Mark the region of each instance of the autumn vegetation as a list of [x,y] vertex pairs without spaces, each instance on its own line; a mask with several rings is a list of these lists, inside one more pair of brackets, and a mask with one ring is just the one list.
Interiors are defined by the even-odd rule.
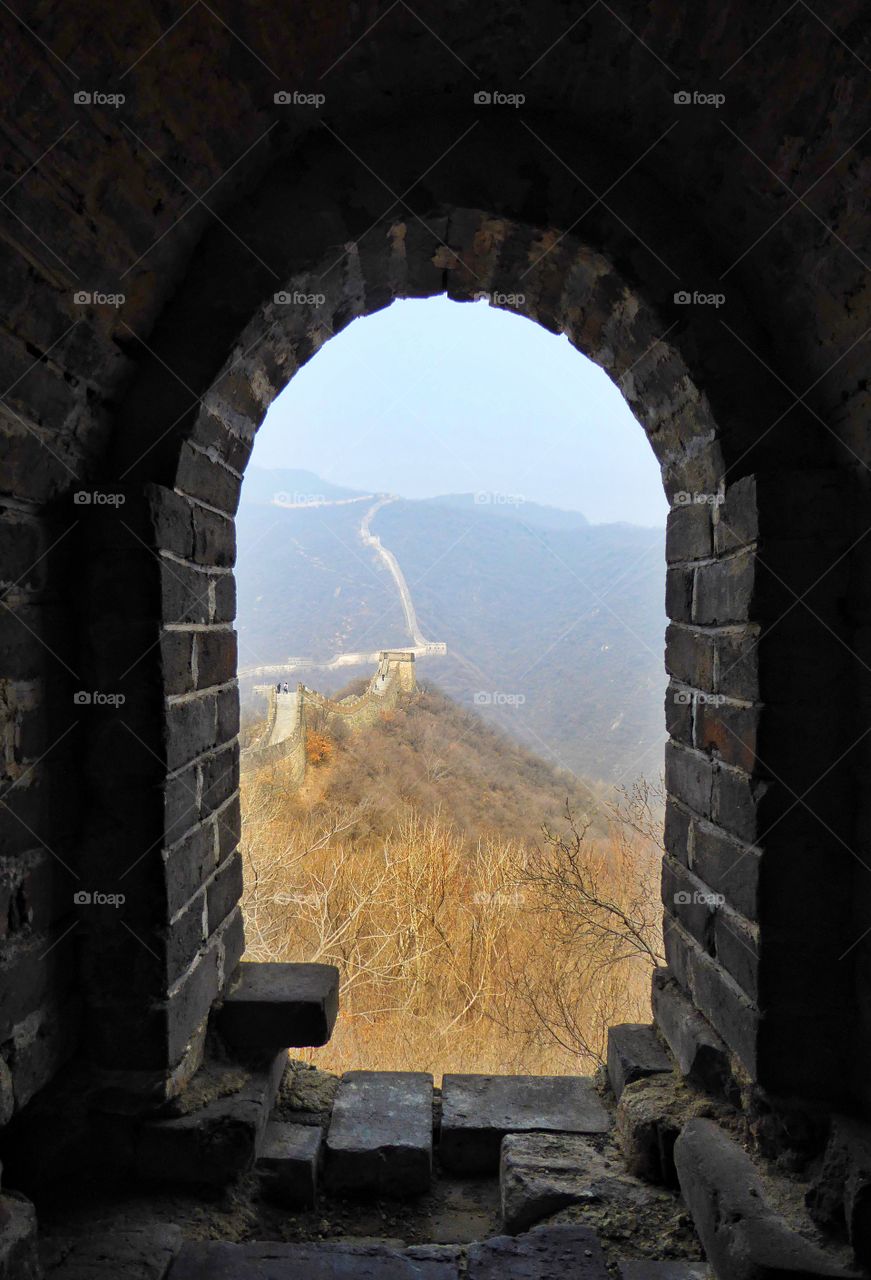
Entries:
[[292,791],[281,763],[243,776],[246,952],[247,959],[332,962],[341,970],[341,1014],[331,1044],[311,1055],[318,1064],[340,1072],[352,1068],[535,1073],[587,1072],[603,1060],[608,1024],[649,1019],[650,971],[661,959],[658,894],[660,797],[645,784],[617,796],[578,783],[493,731],[435,691],[423,690],[371,728],[333,738],[319,727],[317,761],[300,790]]

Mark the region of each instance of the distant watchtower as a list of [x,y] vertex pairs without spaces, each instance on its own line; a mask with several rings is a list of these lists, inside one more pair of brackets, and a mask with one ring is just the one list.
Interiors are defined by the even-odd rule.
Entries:
[[401,650],[386,650],[379,653],[379,675],[387,676],[392,668],[398,671],[400,690],[404,693],[412,692],[416,687],[415,657],[413,653]]

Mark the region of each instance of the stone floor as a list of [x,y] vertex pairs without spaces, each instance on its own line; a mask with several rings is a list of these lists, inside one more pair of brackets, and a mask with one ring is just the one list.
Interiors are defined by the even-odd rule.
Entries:
[[[84,1180],[39,1204],[42,1258],[46,1280],[315,1280],[328,1276],[356,1280],[452,1280],[460,1275],[525,1280],[566,1273],[579,1280],[701,1280],[700,1247],[678,1193],[649,1185],[628,1175],[612,1137],[612,1112],[594,1081],[584,1078],[446,1077],[441,1092],[424,1073],[349,1073],[342,1081],[296,1063],[282,1082],[254,1169],[225,1187],[182,1185],[169,1192],[146,1180],[123,1188]],[[440,1149],[447,1133],[449,1158],[445,1168]],[[529,1233],[542,1224],[551,1235]]]

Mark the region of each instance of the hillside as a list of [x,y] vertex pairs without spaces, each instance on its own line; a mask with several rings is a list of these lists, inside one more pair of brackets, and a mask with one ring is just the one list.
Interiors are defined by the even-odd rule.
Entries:
[[[529,504],[484,503],[471,494],[416,501],[393,499],[376,512],[371,529],[400,564],[426,639],[447,642],[448,656],[419,658],[419,673],[554,764],[585,776],[610,781],[659,774],[664,739],[662,642],[664,630],[663,531],[622,524],[589,526],[582,515]],[[331,487],[306,473],[256,473],[251,491],[246,480],[238,520],[238,621],[241,668],[304,658],[311,664],[292,675],[330,693],[348,678],[349,669],[322,669],[336,654],[405,646],[410,643],[396,584],[380,558],[360,538],[360,522],[370,504],[348,490]],[[273,504],[274,493],[325,495],[324,505],[290,508]]]
[[[382,717],[377,723],[339,740],[334,761],[310,791],[320,805],[358,807],[366,812],[355,831],[369,835],[385,835],[396,823],[398,805],[412,807],[425,819],[439,816],[473,845],[481,835],[533,842],[540,839],[543,825],[563,826],[567,803],[578,817],[591,820],[600,835],[608,826],[598,806],[611,798],[609,789],[600,783],[588,783],[554,767],[487,723],[473,711],[461,707],[434,687],[424,685],[400,707]],[[365,681],[354,682],[339,692],[338,696],[361,692]]]
[[[342,974],[341,1013],[329,1047],[314,1054],[317,1064],[339,1072],[352,1069],[550,1073],[587,1071],[604,1059],[606,1027],[613,1021],[649,1019],[650,970],[661,961],[657,886],[661,816],[646,793],[623,799],[561,773],[432,688],[425,687],[367,728],[337,734],[325,725],[313,731],[321,763],[311,763],[301,788],[275,763],[242,775],[244,902],[248,960],[334,963]],[[322,733],[332,739],[324,755]]]

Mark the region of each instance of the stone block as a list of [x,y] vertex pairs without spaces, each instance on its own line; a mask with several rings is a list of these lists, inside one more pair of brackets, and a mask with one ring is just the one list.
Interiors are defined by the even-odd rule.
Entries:
[[329,1041],[338,1011],[339,973],[334,966],[318,964],[291,964],[243,962],[232,980],[217,1019],[218,1029],[226,1040],[246,1052],[277,1048],[320,1046]]
[[452,1246],[425,1245],[403,1248],[377,1241],[369,1243],[300,1243],[236,1244],[209,1241],[184,1244],[166,1280],[280,1280],[303,1277],[307,1280],[459,1280],[459,1250]]
[[326,1141],[325,1176],[330,1191],[343,1194],[403,1196],[421,1194],[429,1189],[432,1171],[433,1079],[427,1073],[354,1071],[344,1075],[337,1091]]
[[580,1135],[537,1133],[507,1135],[502,1141],[500,1161],[500,1192],[503,1226],[511,1234],[519,1232],[571,1205],[603,1206],[611,1205],[615,1211],[625,1210],[635,1217],[654,1192],[626,1174],[622,1161],[597,1152],[590,1139]]
[[610,1128],[610,1118],[588,1077],[507,1076],[446,1074],[443,1079],[439,1154],[442,1164],[452,1171],[472,1174],[494,1171],[498,1168],[501,1142],[506,1134],[534,1131],[584,1134],[605,1133]]
[[767,1200],[764,1185],[749,1156],[713,1121],[695,1117],[684,1127],[675,1145],[675,1161],[681,1192],[689,1210],[707,1258],[716,1275],[731,1280],[779,1280],[783,1277],[858,1277],[858,1273],[805,1238],[771,1207]]
[[0,1195],[0,1280],[42,1280],[37,1248],[37,1222],[35,1209],[31,1202],[20,1195],[8,1192]]
[[728,1051],[724,1043],[708,1024],[679,986],[668,969],[657,969],[653,975],[652,998],[655,1023],[675,1059],[682,1074],[694,1084],[707,1091],[721,1096],[727,1091],[731,1078]]
[[322,1138],[321,1128],[316,1126],[270,1121],[267,1126],[256,1168],[261,1177],[261,1186],[268,1197],[290,1207],[312,1207],[316,1200]]
[[90,1233],[74,1237],[49,1237],[40,1242],[40,1254],[45,1280],[163,1280],[174,1258],[182,1247],[183,1237],[181,1228],[175,1225],[162,1225],[105,1233]]
[[608,1076],[613,1091],[618,1101],[627,1084],[648,1076],[672,1071],[672,1064],[665,1052],[652,1026],[644,1024],[622,1024],[608,1029],[607,1063]]
[[573,1280],[608,1280],[608,1274],[601,1248],[594,1232],[588,1228],[572,1225],[557,1225],[538,1228],[519,1237],[505,1236],[470,1245],[467,1255],[467,1280],[543,1280],[550,1277],[569,1277]]
[[638,1259],[618,1263],[618,1280],[715,1280],[705,1262],[680,1260],[654,1261],[646,1259]]
[[[135,1159],[138,1173],[144,1178],[184,1183],[224,1185],[252,1166],[259,1150],[286,1065],[286,1054],[282,1052],[261,1068],[244,1074],[234,1091],[214,1097],[184,1114],[143,1124],[137,1141]],[[189,1088],[194,1095],[199,1083],[195,1076]]]
[[807,1194],[807,1205],[814,1219],[830,1231],[846,1234],[860,1263],[867,1267],[871,1264],[871,1126],[854,1117],[834,1116],[823,1160]]

